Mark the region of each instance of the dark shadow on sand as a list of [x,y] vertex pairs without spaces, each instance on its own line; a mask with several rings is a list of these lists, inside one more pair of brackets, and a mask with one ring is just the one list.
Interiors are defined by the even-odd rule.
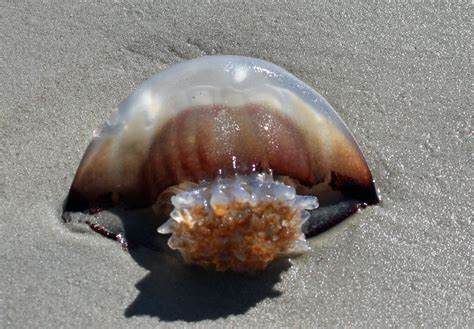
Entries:
[[[281,273],[290,267],[289,261],[283,260],[275,262],[265,271],[251,274],[247,273],[222,273],[197,267],[185,265],[179,253],[170,249],[167,245],[168,236],[164,236],[157,233],[158,226],[163,223],[165,219],[158,219],[151,209],[127,210],[115,208],[95,215],[79,214],[75,220],[68,217],[68,221],[83,222],[90,220],[115,232],[125,232],[131,256],[141,266],[151,272],[136,284],[139,293],[135,300],[125,309],[125,316],[130,317],[143,315],[159,317],[162,321],[197,321],[221,318],[244,313],[264,299],[278,297],[282,293],[273,288],[280,280]],[[312,212],[311,219],[304,224],[303,230],[308,237],[324,231],[338,223],[356,211],[362,205],[358,200],[347,199],[336,204],[326,204]]]
[[133,213],[127,212],[122,214],[116,213],[123,222],[131,256],[141,266],[150,271],[147,275],[136,284],[139,293],[135,300],[128,306],[124,313],[126,317],[130,317],[144,315],[157,317],[164,321],[176,321],[180,320],[190,322],[211,319],[224,318],[230,315],[243,314],[262,300],[278,297],[282,293],[273,288],[280,280],[281,273],[287,270],[291,266],[287,260],[282,260],[274,263],[265,271],[253,274],[231,273],[222,273],[191,266],[184,265],[179,253],[172,251],[166,244],[168,237],[156,234],[160,222],[142,212]]

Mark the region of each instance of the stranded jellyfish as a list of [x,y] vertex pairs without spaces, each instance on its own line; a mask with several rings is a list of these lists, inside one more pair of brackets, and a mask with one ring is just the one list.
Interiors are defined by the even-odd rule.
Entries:
[[[170,235],[168,242],[170,248],[179,250],[186,262],[225,271],[252,271],[264,269],[275,258],[307,249],[306,239],[342,220],[362,207],[375,204],[379,201],[372,175],[362,154],[350,131],[326,100],[310,87],[280,67],[259,59],[235,56],[208,56],[180,63],[159,73],[144,83],[118,106],[118,110],[94,137],[87,149],[78,169],[65,204],[63,218],[70,219],[70,214],[78,212],[97,212],[106,208],[121,207],[125,209],[150,208],[161,222],[157,233]],[[90,224],[98,232],[110,234],[105,228]]]

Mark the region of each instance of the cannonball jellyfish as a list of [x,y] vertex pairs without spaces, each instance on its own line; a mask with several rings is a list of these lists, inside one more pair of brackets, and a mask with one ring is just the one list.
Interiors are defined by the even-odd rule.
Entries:
[[327,101],[313,89],[282,68],[263,60],[237,56],[206,56],[177,64],[157,74],[144,83],[118,106],[118,110],[94,137],[87,149],[78,168],[64,206],[63,219],[76,212],[94,212],[120,206],[128,209],[149,208],[158,213],[166,213],[157,234],[169,234],[168,247],[179,251],[186,262],[223,271],[263,271],[274,259],[309,249],[305,239],[335,224],[365,206],[376,204],[379,199],[371,172],[351,132]]

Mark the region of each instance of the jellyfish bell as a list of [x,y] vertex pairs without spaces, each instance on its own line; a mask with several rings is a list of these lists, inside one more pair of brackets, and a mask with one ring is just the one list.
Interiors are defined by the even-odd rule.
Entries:
[[65,204],[64,213],[83,212],[121,205],[130,209],[151,208],[157,213],[164,212],[170,217],[158,230],[163,234],[171,234],[169,246],[180,251],[186,261],[223,270],[247,271],[263,269],[274,259],[293,251],[304,249],[305,238],[335,224],[366,205],[376,204],[379,200],[371,173],[361,152],[350,131],[330,105],[313,89],[280,67],[259,59],[235,56],[207,56],[177,64],[159,73],[144,83],[120,104],[116,113],[93,138],[78,168]]

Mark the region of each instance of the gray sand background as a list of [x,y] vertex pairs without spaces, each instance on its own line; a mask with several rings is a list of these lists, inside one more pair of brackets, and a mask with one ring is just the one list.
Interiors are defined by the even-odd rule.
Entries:
[[[472,177],[472,88],[470,4],[466,1],[324,1],[314,2],[232,1],[195,3],[180,1],[0,1],[0,327],[28,328],[41,327],[114,327],[199,326],[220,327],[403,326],[472,327]],[[312,240],[312,252],[287,264],[279,264],[259,276],[221,275],[185,268],[166,254],[142,248],[129,255],[115,243],[93,233],[73,233],[62,224],[60,217],[62,203],[93,130],[99,127],[118,103],[147,78],[171,64],[208,54],[235,54],[263,58],[284,67],[320,92],[335,108],[355,134],[372,169],[384,200],[381,205],[364,210],[336,228]]]

